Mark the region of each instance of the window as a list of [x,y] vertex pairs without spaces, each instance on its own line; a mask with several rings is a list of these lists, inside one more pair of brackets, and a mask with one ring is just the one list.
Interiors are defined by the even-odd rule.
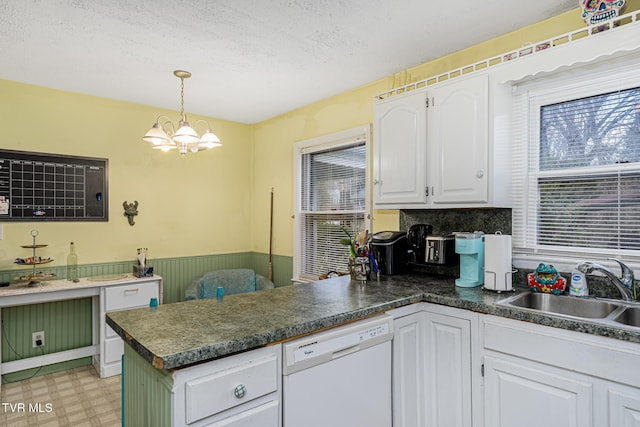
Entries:
[[346,272],[349,254],[348,247],[340,244],[340,239],[347,237],[343,229],[353,233],[368,229],[368,215],[370,203],[369,177],[368,168],[369,126],[366,126],[322,137],[296,143],[294,147],[295,199],[294,254],[294,278],[317,280],[319,275],[333,271]]
[[514,252],[525,258],[527,254],[544,255],[548,260],[576,257],[602,259],[613,257],[621,257],[636,263],[640,260],[640,78],[637,73],[622,68],[611,72],[587,75],[579,79],[560,78],[550,81],[525,84],[517,89],[515,99],[516,148],[514,182],[516,206],[513,211]]

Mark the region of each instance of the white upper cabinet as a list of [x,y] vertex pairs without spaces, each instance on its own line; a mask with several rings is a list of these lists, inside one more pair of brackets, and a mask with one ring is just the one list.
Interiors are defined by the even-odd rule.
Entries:
[[426,189],[427,177],[426,159],[427,105],[427,94],[425,90],[418,90],[376,102],[374,110],[374,206],[379,209],[419,207],[427,203]]
[[413,209],[491,207],[511,207],[511,155],[509,145],[511,114],[511,89],[509,84],[493,84],[490,75],[483,71],[466,76],[461,76],[430,86],[428,92],[423,88],[375,102],[374,114],[374,207],[378,209]]
[[432,92],[432,102],[429,109],[428,155],[431,173],[429,179],[432,196],[431,203],[436,204],[478,203],[483,204],[488,203],[488,102],[488,77],[485,73],[471,77],[459,77],[450,82],[435,86]]

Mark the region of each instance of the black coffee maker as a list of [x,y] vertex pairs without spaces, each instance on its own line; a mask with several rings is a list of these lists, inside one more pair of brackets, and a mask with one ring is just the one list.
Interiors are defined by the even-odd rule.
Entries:
[[428,235],[432,234],[433,230],[433,226],[426,224],[413,224],[407,232],[408,260],[411,263],[418,263],[422,264],[425,263],[426,239]]

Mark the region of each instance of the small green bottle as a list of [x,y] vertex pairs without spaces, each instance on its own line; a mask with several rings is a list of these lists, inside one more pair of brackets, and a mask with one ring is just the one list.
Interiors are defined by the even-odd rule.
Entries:
[[70,242],[70,251],[67,257],[67,280],[77,282],[79,281],[78,274],[77,259],[77,255],[75,251],[75,247],[74,242]]

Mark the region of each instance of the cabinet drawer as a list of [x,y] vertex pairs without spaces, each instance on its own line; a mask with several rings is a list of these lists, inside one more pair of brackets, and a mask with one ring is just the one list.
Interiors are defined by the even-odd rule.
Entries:
[[257,426],[264,427],[278,427],[279,418],[278,401],[274,400],[254,408],[242,412],[236,415],[208,425],[205,427],[253,427]]
[[117,362],[121,361],[121,357],[123,353],[124,349],[124,344],[122,340],[118,337],[111,338],[105,339],[104,363],[108,363]]
[[148,306],[151,297],[158,298],[158,286],[157,282],[148,282],[146,283],[134,283],[125,285],[109,287],[105,289],[105,311],[111,311],[120,310],[137,307]]
[[[637,365],[640,355],[640,349],[637,343],[566,330],[503,318],[487,317],[484,323],[483,337],[485,349],[543,363],[592,376],[597,376],[635,387],[640,387],[640,370],[628,368]],[[612,361],[604,364],[603,361]]]
[[277,357],[271,356],[186,382],[186,420],[188,424],[209,416],[219,413],[228,409],[276,391],[278,386],[278,380]]

